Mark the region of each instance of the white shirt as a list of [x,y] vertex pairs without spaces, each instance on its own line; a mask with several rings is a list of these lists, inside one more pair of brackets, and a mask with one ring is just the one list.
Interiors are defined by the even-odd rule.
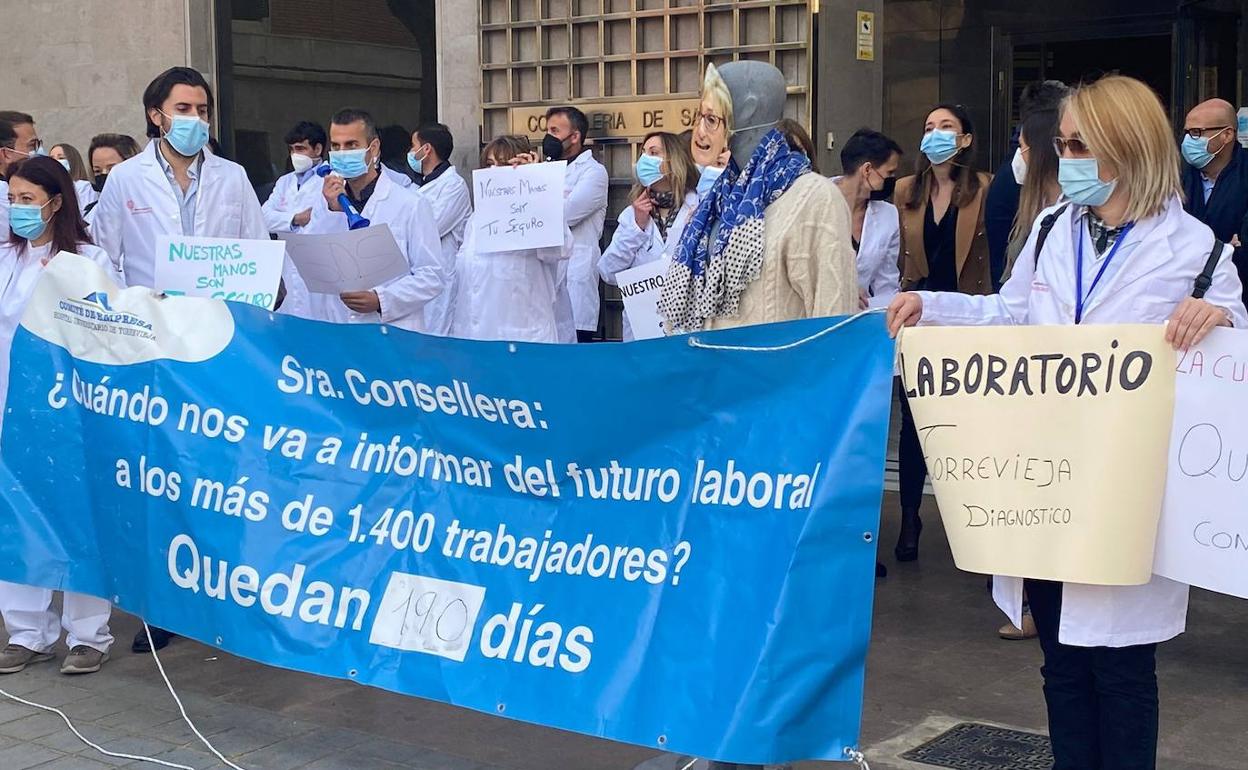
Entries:
[[1216,184],[1216,178],[1212,178],[1206,175],[1202,172],[1200,176],[1201,180],[1204,200],[1207,204],[1209,200]]
[[511,252],[477,253],[475,217],[469,219],[463,244],[457,257],[455,290],[451,334],[460,338],[484,340],[502,340],[559,343],[555,312],[559,267],[564,264],[572,249],[572,234],[565,225],[564,246]]
[[[127,286],[154,286],[156,239],[161,235],[184,236],[180,202],[156,156],[160,142],[152,141],[142,152],[114,167],[92,213],[92,235],[98,245],[108,253],[124,277]],[[194,216],[195,232],[197,236],[268,240],[269,236],[259,203],[242,166],[209,153],[203,153]]]
[[[28,247],[25,243],[16,246],[6,241],[0,244],[0,426],[3,422],[10,372],[10,352],[16,329],[44,266],[44,260],[54,257],[51,244],[38,247]],[[114,277],[118,277],[106,252],[92,244],[80,244],[75,253],[90,259],[107,270]]]
[[597,331],[599,314],[598,260],[601,254],[600,243],[605,223],[609,177],[606,168],[594,158],[591,150],[587,149],[567,164],[565,178],[565,223],[573,234],[573,247],[566,267],[562,267],[559,282],[566,295],[557,299],[556,313],[561,341],[576,342],[576,330]]
[[[410,273],[391,280],[375,288],[381,307],[380,313],[359,314],[349,310],[338,295],[310,294],[299,277],[287,284],[295,286],[294,291],[307,299],[297,304],[308,309],[302,314],[312,319],[340,323],[384,323],[412,331],[425,332],[424,311],[426,303],[441,293],[445,284],[439,253],[440,243],[431,207],[426,200],[395,183],[389,174],[380,173],[373,192],[360,213],[373,224],[388,226],[410,266]],[[350,228],[345,213],[332,211],[327,208],[314,211],[312,219],[304,229],[305,234],[345,232]]]
[[300,232],[303,228],[292,224],[292,220],[297,214],[310,209],[314,211],[328,209],[322,191],[324,183],[322,177],[318,176],[315,166],[302,174],[289,172],[278,179],[270,195],[261,207],[267,229],[270,233],[291,232]]
[[[620,272],[667,257],[673,258],[687,222],[697,208],[699,201],[696,192],[689,192],[686,197],[664,239],[652,215],[645,230],[638,227],[635,210],[630,205],[619,214],[618,225],[611,242],[598,261],[598,270],[603,280],[612,285],[618,285],[616,275]],[[632,341],[634,336],[626,313],[623,320],[623,341]]]
[[441,246],[439,253],[446,282],[444,292],[426,305],[426,327],[428,332],[445,336],[451,334],[457,256],[464,240],[465,228],[472,211],[469,189],[463,178],[453,165],[448,167],[436,178],[419,187],[413,185],[412,190],[429,202],[437,225]]
[[[75,193],[78,201],[80,214],[85,216],[87,212],[87,207],[98,200],[99,195],[94,189],[91,182],[82,180],[74,180]],[[7,199],[7,190],[6,192],[6,201]]]
[[[868,200],[860,242],[857,250],[856,261],[859,289],[868,294],[870,308],[885,308],[898,291],[900,276],[900,225],[898,212],[894,204],[886,201],[874,201]],[[830,180],[834,185],[843,178],[838,176]]]
[[[1179,302],[1192,293],[1194,280],[1202,271],[1216,241],[1210,228],[1184,212],[1179,197],[1173,198],[1161,214],[1138,222],[1129,232],[1101,282],[1085,301],[1083,323],[1165,323]],[[1084,239],[1084,295],[1101,264],[1095,258],[1083,219],[1084,207],[1072,205],[1054,223],[1036,267],[1035,242],[1040,223],[1053,207],[1039,216],[1006,284],[998,295],[976,296],[950,292],[917,292],[923,299],[922,324],[942,325],[1074,324],[1075,298],[1076,237]],[[1185,630],[1188,586],[1157,576],[1143,586],[1114,587],[1066,583],[1064,587],[1059,634],[1061,643],[1085,647],[1119,647],[1159,642],[1172,638]],[[1236,328],[1248,327],[1248,314],[1241,300],[1241,284],[1231,257],[1233,249],[1226,245],[1205,300],[1228,311]],[[1023,580],[1016,578],[994,578],[994,599],[1016,625],[1021,625]]]

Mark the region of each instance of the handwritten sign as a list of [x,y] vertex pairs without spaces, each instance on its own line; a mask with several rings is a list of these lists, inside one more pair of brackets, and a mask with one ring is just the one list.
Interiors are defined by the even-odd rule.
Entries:
[[518,167],[499,167],[474,170],[473,174],[476,238],[477,249],[481,254],[560,246],[564,244],[564,178],[567,165],[565,161],[522,165]]
[[666,257],[622,271],[615,275],[622,298],[625,312],[632,332],[635,339],[651,339],[665,336],[657,306],[670,260]]
[[295,266],[311,293],[338,294],[344,292],[370,290],[411,271],[410,264],[399,248],[389,227],[382,223],[364,229],[322,234],[279,233]]
[[1216,328],[1200,346],[1180,355],[1177,370],[1174,418],[1163,509],[1154,572],[1177,581],[1248,599],[1248,412],[1243,405],[1248,393],[1248,332]]
[[1063,326],[920,328],[905,331],[899,344],[902,377],[957,567],[966,571],[1101,585],[1137,585],[1150,581],[1165,479],[1163,473],[1171,427],[1175,354],[1164,342],[1161,325],[1116,325],[1112,326]]
[[284,259],[284,248],[281,243],[268,240],[243,240],[162,235],[156,239],[155,288],[168,294],[204,297],[239,302],[272,309],[275,303]]

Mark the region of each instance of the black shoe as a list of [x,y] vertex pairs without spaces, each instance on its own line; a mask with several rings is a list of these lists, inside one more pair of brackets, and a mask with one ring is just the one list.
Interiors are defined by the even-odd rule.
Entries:
[[902,520],[897,543],[894,550],[895,557],[898,562],[912,562],[918,560],[919,550],[919,540],[923,525],[918,509],[902,511]]
[[876,567],[876,578],[882,578],[887,577],[888,573],[887,567],[883,564],[877,560]]
[[177,636],[175,633],[156,627],[149,626],[151,637],[151,644],[149,644],[147,633],[142,629],[136,634],[131,647],[133,653],[144,654],[152,652],[153,648],[158,651],[167,647],[171,639]]

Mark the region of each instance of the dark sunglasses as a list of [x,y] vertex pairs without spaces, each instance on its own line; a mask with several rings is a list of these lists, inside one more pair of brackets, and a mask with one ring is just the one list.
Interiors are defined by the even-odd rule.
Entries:
[[1054,137],[1053,144],[1056,153],[1059,157],[1063,155],[1068,148],[1072,154],[1079,156],[1091,154],[1091,151],[1083,140],[1079,138],[1072,138],[1068,139],[1061,137]]

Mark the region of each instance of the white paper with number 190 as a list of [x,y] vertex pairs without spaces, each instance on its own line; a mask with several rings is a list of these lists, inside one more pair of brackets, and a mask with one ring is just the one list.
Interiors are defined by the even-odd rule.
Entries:
[[1177,581],[1248,599],[1248,409],[1243,408],[1248,395],[1248,331],[1216,328],[1199,346],[1180,355],[1177,370],[1173,428],[1170,445],[1167,481],[1153,572]]
[[560,246],[564,245],[564,180],[567,162],[559,161],[523,165],[516,167],[505,166],[474,170],[473,177],[476,237],[476,248],[481,254]]

